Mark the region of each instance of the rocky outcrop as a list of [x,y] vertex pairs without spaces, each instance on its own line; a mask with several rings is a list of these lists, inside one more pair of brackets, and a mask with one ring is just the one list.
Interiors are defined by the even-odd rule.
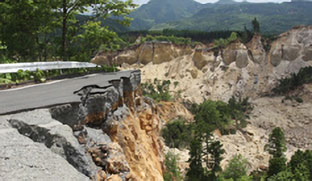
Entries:
[[250,42],[247,43],[247,47],[248,49],[251,53],[251,58],[253,62],[260,64],[265,64],[266,62],[266,52],[264,48],[264,44],[263,44],[261,35],[257,34],[255,34]]
[[[111,85],[103,88],[95,86],[87,86],[76,92],[81,98],[81,103],[62,105],[46,109],[37,110],[1,117],[0,127],[5,127],[5,130],[0,129],[0,134],[4,134],[8,141],[0,140],[0,145],[3,158],[0,165],[1,174],[2,178],[8,178],[14,172],[6,166],[19,163],[23,164],[24,160],[18,161],[15,155],[26,151],[19,145],[11,145],[9,138],[10,134],[14,134],[22,140],[27,140],[26,145],[30,143],[27,149],[34,149],[30,153],[37,154],[36,151],[40,151],[39,156],[47,155],[47,162],[52,162],[43,167],[39,164],[44,163],[43,158],[37,163],[32,158],[27,159],[23,157],[20,159],[25,159],[25,166],[20,166],[23,173],[28,174],[26,178],[32,179],[40,178],[41,180],[50,178],[50,174],[55,174],[52,179],[57,177],[69,180],[162,180],[163,163],[164,159],[163,152],[163,144],[159,134],[161,126],[161,120],[156,112],[156,107],[151,100],[147,100],[141,96],[140,85],[141,80],[140,71],[133,71],[130,77],[124,77],[120,79],[110,81]],[[6,148],[9,146],[13,148],[11,152]],[[45,170],[39,170],[42,168],[48,168]],[[28,162],[33,165],[27,166]],[[60,163],[55,164],[56,160]],[[34,173],[28,173],[32,171],[33,169]]]
[[177,57],[193,53],[191,46],[185,45],[176,45],[169,42],[146,42],[141,44],[132,46],[126,50],[119,52],[102,52],[92,59],[91,62],[101,65],[108,65],[137,64],[141,64],[145,65],[151,62],[154,64],[160,64],[166,62],[168,62]]
[[183,100],[199,103],[206,99],[221,100],[227,101],[232,95],[255,98],[270,93],[272,89],[277,83],[279,79],[289,76],[290,74],[298,72],[300,68],[312,65],[311,56],[312,26],[305,27],[297,27],[286,33],[282,34],[275,40],[269,44],[257,33],[250,42],[245,45],[238,41],[233,42],[223,49],[211,48],[213,49],[202,48],[194,49],[190,52],[176,58],[172,57],[170,61],[167,60],[162,63],[158,64],[153,63],[141,66],[124,64],[123,69],[131,69],[135,67],[142,69],[143,82],[150,82],[156,78],[159,80],[168,80],[179,83],[170,86],[170,90],[174,93],[180,93]]
[[[54,135],[60,139],[53,145],[54,138],[44,138],[45,132],[39,137],[35,134],[28,135],[28,133],[32,133],[32,128],[36,127],[37,131],[41,128],[35,126],[38,116],[29,112],[24,114],[25,116],[30,118],[31,113],[35,120],[28,124],[33,126],[31,129],[28,125],[24,130],[12,128],[11,124],[6,120],[10,120],[12,116],[0,117],[0,177],[4,180],[90,180],[87,176],[82,173],[64,158],[66,150],[68,151],[75,146],[71,144],[75,145],[76,139],[70,139],[74,136],[69,135],[69,149],[63,147],[62,143],[67,140],[62,140],[60,135]],[[58,122],[54,121],[50,123],[42,123],[40,127],[51,130],[51,135],[57,132],[63,135],[69,133],[70,129]],[[31,138],[36,138],[43,140],[51,139],[51,147],[49,148],[45,145],[31,139]],[[27,133],[25,137],[18,132]],[[75,157],[75,151],[71,156],[71,157]],[[53,129],[57,127],[57,130]],[[80,158],[76,158],[76,161]],[[83,167],[87,166],[81,165]],[[41,117],[41,119],[45,117]]]

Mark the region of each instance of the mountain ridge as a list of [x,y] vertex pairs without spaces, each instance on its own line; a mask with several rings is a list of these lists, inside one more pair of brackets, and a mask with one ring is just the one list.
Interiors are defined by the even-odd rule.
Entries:
[[[157,0],[152,0],[147,4],[143,5],[133,12],[130,17],[135,18],[130,27],[131,30],[151,30],[174,29],[180,29],[207,31],[226,30],[243,30],[245,25],[246,27],[251,28],[250,21],[256,17],[259,21],[263,32],[275,33],[277,34],[288,30],[297,25],[308,25],[312,24],[312,12],[309,10],[312,9],[312,2],[305,1],[285,2],[280,4],[276,3],[260,3],[238,2],[228,0],[224,0],[214,3],[201,4],[194,1],[187,1],[197,4],[191,8],[186,12],[183,3],[177,1]],[[171,9],[167,7],[174,7],[174,12],[168,13]],[[157,2],[157,8],[154,6],[155,2]],[[165,4],[170,1],[170,6]],[[157,9],[162,9],[162,11],[157,11]],[[148,14],[141,13],[143,12],[148,12]]]

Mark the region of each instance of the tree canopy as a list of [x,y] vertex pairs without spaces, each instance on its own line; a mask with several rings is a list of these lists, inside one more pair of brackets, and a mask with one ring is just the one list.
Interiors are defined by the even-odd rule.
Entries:
[[[124,1],[118,0],[55,0],[51,1],[41,0],[26,0],[22,1],[14,0],[4,0],[0,2],[0,42],[7,47],[6,54],[10,57],[19,60],[28,60],[35,61],[57,59],[70,60],[74,57],[83,59],[78,61],[86,61],[85,59],[90,57],[94,54],[95,46],[99,46],[103,44],[110,44],[118,38],[116,33],[113,33],[108,27],[101,25],[104,19],[111,17],[120,24],[129,25],[131,19],[127,15],[132,11],[135,6],[131,0]],[[85,49],[86,57],[75,57],[78,52]],[[84,14],[93,14],[89,16],[84,16]]]

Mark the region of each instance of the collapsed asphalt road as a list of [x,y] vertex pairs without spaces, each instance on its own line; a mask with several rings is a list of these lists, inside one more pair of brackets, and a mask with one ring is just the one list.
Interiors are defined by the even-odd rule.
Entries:
[[104,87],[110,85],[109,81],[122,78],[120,77],[130,77],[132,71],[120,71],[122,72],[104,73],[100,73],[79,77],[67,79],[60,80],[47,83],[33,85],[19,88],[4,90],[0,91],[0,115],[1,115],[40,108],[50,107],[55,105],[59,105],[63,104],[80,102],[80,96],[73,93],[77,91],[86,86],[93,86]]

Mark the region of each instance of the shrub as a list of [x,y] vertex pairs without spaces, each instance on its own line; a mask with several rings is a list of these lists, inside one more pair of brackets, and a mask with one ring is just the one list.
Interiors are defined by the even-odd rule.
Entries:
[[47,78],[51,78],[63,75],[82,74],[94,71],[115,72],[117,69],[114,67],[110,67],[102,66],[104,67],[88,68],[71,69],[55,70],[51,70],[43,71],[39,69],[33,72],[20,70],[16,73],[10,73],[0,74],[0,84],[17,84],[25,81],[32,80],[33,80],[37,82],[44,82]]
[[164,181],[182,181],[182,177],[179,169],[177,165],[177,156],[170,152],[168,152],[165,156],[165,164],[166,168],[164,174]]
[[172,98],[169,92],[169,87],[171,83],[169,80],[161,81],[154,79],[154,83],[152,84],[147,83],[143,83],[142,86],[143,95],[151,98],[158,102],[159,101],[170,101]]
[[295,90],[297,87],[302,85],[306,83],[312,83],[312,67],[303,67],[305,68],[301,68],[299,72],[296,74],[292,74],[290,77],[281,79],[279,80],[279,84],[274,88],[272,90],[275,94],[280,95],[285,94],[292,90]]
[[236,32],[232,32],[230,36],[231,37],[229,37],[226,39],[221,38],[213,41],[214,45],[213,47],[215,48],[219,47],[223,48],[225,47],[232,42],[236,41],[238,38],[238,36]]
[[248,101],[248,98],[243,99],[239,98],[237,101],[235,97],[231,97],[228,104],[221,101],[214,101],[208,100],[199,105],[193,104],[190,107],[191,112],[195,115],[195,119],[201,121],[199,120],[206,122],[210,126],[212,130],[219,129],[223,134],[227,134],[230,132],[234,132],[239,129],[246,127],[247,123],[246,118],[248,118],[248,114],[252,107]]
[[141,43],[143,43],[147,41],[151,42],[152,41],[164,41],[169,42],[180,45],[191,45],[192,43],[192,42],[191,38],[178,37],[172,36],[174,35],[170,36],[166,36],[162,35],[156,36],[148,35],[142,38],[141,39]]
[[243,158],[243,156],[239,154],[240,155],[235,155],[229,162],[222,175],[223,175],[224,178],[228,179],[232,178],[234,181],[241,180],[242,177],[247,176],[247,170],[248,172],[247,166],[248,168],[248,163],[247,159]]
[[165,140],[166,145],[172,148],[183,148],[188,147],[190,142],[192,138],[192,130],[191,125],[187,124],[185,120],[180,118],[179,119],[171,121],[172,122],[167,123],[165,127],[162,130],[162,135]]

